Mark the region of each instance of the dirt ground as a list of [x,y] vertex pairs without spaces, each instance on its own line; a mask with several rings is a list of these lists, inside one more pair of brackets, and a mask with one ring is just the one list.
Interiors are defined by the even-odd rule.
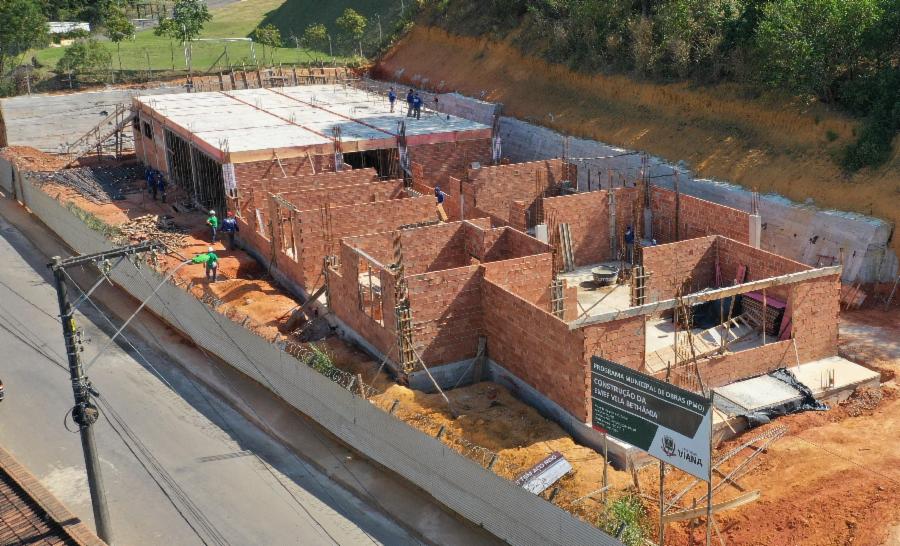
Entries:
[[[889,163],[876,170],[864,170],[848,178],[833,159],[860,129],[858,123],[817,103],[804,103],[780,96],[752,98],[744,89],[732,85],[700,86],[685,83],[657,84],[619,75],[587,75],[525,56],[508,44],[450,35],[441,29],[417,26],[375,66],[377,77],[461,93],[503,103],[504,114],[550,127],[562,132],[648,152],[673,162],[684,161],[700,176],[730,181],[764,192],[776,192],[801,203],[812,197],[816,205],[872,215],[900,224],[900,141],[896,145]],[[893,248],[900,253],[900,238],[894,237]]]
[[[882,372],[884,388],[855,394],[849,402],[826,411],[787,416],[718,447],[719,455],[773,426],[787,426],[788,433],[755,459],[750,471],[738,480],[744,491],[760,490],[761,500],[717,515],[718,527],[727,544],[770,545],[887,545],[900,536],[900,441],[900,395],[893,377],[900,368],[900,301],[885,312],[873,298],[868,308],[844,313],[841,322],[841,355]],[[320,342],[338,368],[361,376],[379,393],[371,397],[372,403],[388,411],[398,400],[395,415],[427,434],[437,435],[443,426],[442,440],[461,453],[487,466],[496,453],[495,473],[513,479],[555,450],[561,452],[575,469],[560,481],[554,503],[595,524],[603,512],[600,494],[604,465],[601,455],[574,442],[558,425],[545,419],[501,386],[487,382],[447,391],[451,406],[438,394],[425,394],[397,384],[383,371],[375,377],[378,366],[367,354],[331,335]],[[182,266],[176,273],[179,283],[200,296],[214,295],[222,302],[217,309],[236,318],[249,317],[246,326],[271,339],[278,334],[289,337],[287,319],[299,303],[273,282],[254,260],[241,251],[230,252],[217,242],[222,280],[212,285],[205,281],[203,265]],[[184,246],[163,261],[169,270],[194,253],[205,251],[209,241],[202,212],[183,212],[177,194],[165,206],[141,194],[131,194],[123,201],[97,206],[67,188],[49,185],[44,190],[62,201],[69,201],[115,225],[146,214],[170,214],[188,233]],[[638,489],[630,472],[607,469],[613,497],[628,491],[641,493],[651,522],[656,518],[657,467],[652,465],[636,472]],[[679,546],[704,543],[702,525],[691,534],[689,522],[669,525],[666,543]],[[666,494],[670,498],[691,483],[687,476],[673,471],[666,480]],[[687,494],[676,509],[690,508],[693,498],[701,503],[706,488],[697,486]],[[729,485],[716,493],[716,503],[741,495],[741,490]],[[52,164],[52,160],[35,151],[24,150],[34,163]],[[723,467],[727,473],[751,453],[746,449]]]

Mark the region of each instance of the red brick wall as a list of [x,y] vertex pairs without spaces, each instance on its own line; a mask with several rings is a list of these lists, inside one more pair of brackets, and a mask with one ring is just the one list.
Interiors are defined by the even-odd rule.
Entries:
[[610,191],[615,192],[617,223],[617,232],[618,248],[622,248],[624,230],[627,225],[633,225],[634,211],[634,202],[637,197],[637,190],[633,188],[618,188],[611,190],[600,190],[572,195],[547,198],[543,200],[545,220],[553,219],[557,224],[568,223],[571,237],[576,265],[580,266],[597,263],[615,258],[610,253],[610,232],[609,201]]
[[484,328],[487,336],[489,357],[565,409],[579,420],[586,421],[589,415],[587,409],[589,401],[586,397],[589,384],[584,355],[583,334],[581,330],[570,331],[566,323],[495,283],[486,279],[482,284],[482,293],[484,313]]
[[837,354],[839,311],[840,275],[834,275],[800,282],[791,286],[789,305],[792,311],[792,330],[801,363],[816,360]]
[[255,190],[260,189],[267,192],[276,193],[292,192],[320,188],[341,187],[377,181],[377,174],[374,169],[366,168],[367,169],[349,170],[338,172],[327,172],[311,175],[294,176],[264,179],[239,179],[238,186],[241,193],[246,193],[249,188]]
[[330,209],[330,228],[331,234],[330,243],[326,243],[326,235],[321,210],[302,211],[297,213],[299,234],[299,261],[301,268],[294,279],[309,290],[314,288],[308,284],[318,278],[326,252],[334,253],[338,252],[341,238],[372,233],[391,231],[402,225],[418,223],[433,219],[433,204],[430,197],[422,197],[334,207]]
[[645,288],[648,303],[674,298],[679,289],[684,294],[692,293],[714,285],[715,276],[716,250],[716,236],[706,237],[643,248],[643,264],[645,271],[650,273],[650,277],[646,282]]
[[[523,229],[521,211],[532,207],[534,201],[542,195],[546,187],[555,185],[563,180],[575,178],[575,167],[559,159],[495,166],[484,166],[480,169],[467,171],[467,179],[462,182],[462,187],[467,217],[489,216],[497,225],[516,225],[519,229]],[[513,201],[522,201],[522,204],[513,205]],[[527,223],[532,226],[535,222],[531,220]]]
[[460,178],[472,162],[478,162],[485,166],[491,162],[491,146],[490,139],[477,139],[472,140],[412,146],[408,149],[410,161],[421,166],[421,171],[413,169],[414,175],[421,173],[421,179],[415,178],[414,180],[426,187],[433,189],[435,185],[441,186],[447,192],[452,194],[456,191],[448,186],[450,176]]
[[382,290],[384,324],[382,326],[360,309],[358,285],[358,256],[345,241],[341,247],[340,271],[327,270],[331,311],[345,323],[382,353],[388,355],[394,362],[398,361],[395,314],[394,316],[395,299],[394,278],[389,272],[380,270],[379,274]]
[[[679,221],[679,239],[684,240],[712,235],[721,235],[745,243],[749,242],[749,213],[681,193],[679,200],[680,204]],[[675,242],[675,191],[653,186],[650,195],[650,204],[653,218],[652,222],[653,236],[659,244]]]
[[280,160],[281,166],[274,159],[252,162],[235,164],[235,173],[238,184],[248,181],[259,180],[265,180],[289,177],[306,176],[315,173],[334,172],[334,158],[332,154],[316,156],[305,156]]
[[407,275],[411,275],[466,266],[470,265],[467,249],[467,231],[462,223],[456,222],[446,223],[401,231],[401,240],[404,268]]
[[724,285],[729,285],[735,280],[739,265],[747,265],[746,281],[753,281],[812,269],[811,267],[776,254],[752,247],[720,236],[716,241],[719,264]]
[[334,187],[324,187],[281,193],[280,195],[301,210],[311,210],[327,203],[334,206],[374,202],[405,197],[402,180],[389,180]]
[[449,363],[473,357],[476,353],[478,338],[483,329],[483,317],[481,295],[482,269],[477,265],[437,271],[406,277],[413,322],[413,341],[423,360],[430,366]]
[[515,258],[483,264],[485,272],[484,278],[545,310],[549,310],[549,298],[545,299],[553,276],[552,267],[552,255],[547,253],[537,255]]

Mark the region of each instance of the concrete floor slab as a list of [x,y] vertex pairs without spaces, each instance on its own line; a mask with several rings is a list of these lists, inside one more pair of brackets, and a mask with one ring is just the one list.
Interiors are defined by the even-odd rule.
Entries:
[[560,273],[559,278],[565,280],[567,286],[577,286],[578,308],[579,315],[591,316],[613,311],[620,311],[631,307],[631,296],[630,283],[617,284],[610,286],[599,286],[594,283],[591,269],[600,265],[612,265],[618,267],[620,262],[606,262],[602,264],[593,264],[579,267],[571,272]]

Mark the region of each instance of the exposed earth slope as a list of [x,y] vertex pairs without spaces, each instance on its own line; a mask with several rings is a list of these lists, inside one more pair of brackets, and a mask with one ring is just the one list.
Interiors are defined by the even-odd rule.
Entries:
[[[724,85],[700,87],[685,83],[663,84],[639,81],[623,75],[586,75],[524,55],[510,44],[453,35],[441,29],[418,25],[374,67],[378,77],[442,88],[503,103],[506,115],[518,117],[564,132],[650,153],[674,162],[685,160],[699,176],[722,179],[767,192],[777,192],[801,203],[811,197],[818,206],[869,214],[898,223],[900,219],[900,147],[895,146],[890,162],[876,170],[867,169],[848,177],[833,159],[859,128],[857,120],[829,110],[820,104],[804,104],[781,97],[748,98],[737,86]],[[894,237],[893,248],[900,252],[900,243]]]

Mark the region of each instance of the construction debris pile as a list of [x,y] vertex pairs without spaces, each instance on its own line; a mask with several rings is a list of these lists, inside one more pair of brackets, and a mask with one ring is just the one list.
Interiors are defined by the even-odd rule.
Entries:
[[137,164],[120,166],[105,166],[64,169],[41,177],[47,182],[54,182],[73,189],[94,203],[103,204],[118,200],[123,200],[125,195],[142,191],[142,167]]
[[126,244],[149,240],[162,242],[170,252],[183,248],[186,244],[188,230],[175,224],[171,216],[145,215],[136,218],[118,227],[122,234],[122,239],[116,244]]

